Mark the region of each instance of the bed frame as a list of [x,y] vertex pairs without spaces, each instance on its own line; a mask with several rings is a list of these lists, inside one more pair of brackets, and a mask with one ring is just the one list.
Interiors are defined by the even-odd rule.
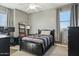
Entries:
[[22,34],[26,35],[26,29],[25,24],[18,23],[19,32],[19,36]]
[[[42,31],[51,31],[51,33],[50,33],[53,37],[53,42],[47,47],[46,48],[44,51],[42,44],[34,42],[23,40],[22,41],[22,37],[19,37],[20,41],[20,51],[23,50],[21,51],[26,51],[34,54],[39,56],[44,55],[47,50],[53,45],[54,45],[55,38],[54,34],[55,36],[55,30],[50,30],[44,29],[42,30],[38,30],[39,35],[41,32]],[[21,25],[20,23],[19,27]],[[24,24],[23,26],[25,27]],[[24,30],[25,30],[25,29],[24,28]]]
[[26,28],[25,24],[19,23],[18,23],[19,35],[18,37],[19,41],[19,46],[21,42],[21,38],[26,36]]

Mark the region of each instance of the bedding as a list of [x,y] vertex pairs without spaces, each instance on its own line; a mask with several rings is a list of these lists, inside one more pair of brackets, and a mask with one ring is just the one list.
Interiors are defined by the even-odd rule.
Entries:
[[[45,52],[53,45],[54,45],[55,38],[54,34],[54,30],[38,30],[38,34],[34,35],[35,34],[28,36],[18,38],[20,39],[20,50],[24,50],[25,51],[30,52],[36,55],[44,55]],[[43,31],[45,32],[42,32]],[[47,31],[47,32],[46,33],[46,31]]]
[[51,44],[53,40],[53,36],[51,35],[35,35],[37,36],[33,36],[23,37],[22,40],[25,40],[37,43],[41,43],[43,47],[44,50],[48,45],[50,45]]

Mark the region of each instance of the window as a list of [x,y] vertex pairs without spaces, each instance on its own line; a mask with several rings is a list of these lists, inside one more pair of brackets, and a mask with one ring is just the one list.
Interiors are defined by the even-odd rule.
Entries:
[[70,25],[70,11],[64,11],[60,12],[60,30],[65,29],[63,28],[68,28]]
[[0,26],[7,26],[7,14],[0,14]]

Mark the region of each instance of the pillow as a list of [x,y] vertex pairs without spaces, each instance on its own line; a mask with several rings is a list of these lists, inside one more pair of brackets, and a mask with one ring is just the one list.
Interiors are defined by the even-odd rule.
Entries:
[[26,28],[24,26],[20,26],[20,28]]
[[41,35],[50,35],[50,31],[41,31]]

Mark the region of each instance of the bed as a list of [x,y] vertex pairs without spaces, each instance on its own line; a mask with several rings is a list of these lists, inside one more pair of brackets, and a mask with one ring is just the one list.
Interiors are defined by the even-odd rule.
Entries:
[[[54,45],[55,38],[54,34],[55,30],[43,29],[42,30],[38,30],[38,34],[33,35],[35,34],[32,35],[20,37],[20,50],[29,52],[39,56],[44,55],[47,50],[53,45]],[[48,36],[47,33],[44,32],[49,32]],[[44,35],[44,33],[45,33],[45,34]]]

